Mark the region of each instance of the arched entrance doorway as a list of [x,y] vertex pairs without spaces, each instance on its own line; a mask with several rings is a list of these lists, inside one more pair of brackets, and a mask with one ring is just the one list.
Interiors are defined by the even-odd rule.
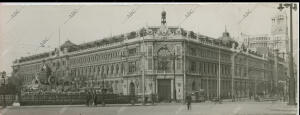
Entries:
[[129,86],[129,90],[130,100],[130,102],[133,106],[135,102],[135,86],[133,82],[131,82]]
[[135,86],[133,82],[131,82],[130,85],[129,90],[129,94],[133,96],[134,94],[135,96]]
[[[172,71],[172,53],[168,48],[166,44],[165,43],[157,52],[157,58],[155,59],[156,69],[158,73],[160,73],[164,74],[163,76],[167,77],[166,73],[171,73]],[[162,102],[160,101],[170,102],[171,100],[171,79],[167,79],[165,78],[163,79],[157,79],[157,85],[158,101],[159,101]],[[175,84],[175,80],[172,82]],[[175,89],[175,85],[172,87]]]
[[169,102],[171,99],[171,80],[169,79],[159,79],[158,82],[158,98],[161,103],[161,101],[165,101]]

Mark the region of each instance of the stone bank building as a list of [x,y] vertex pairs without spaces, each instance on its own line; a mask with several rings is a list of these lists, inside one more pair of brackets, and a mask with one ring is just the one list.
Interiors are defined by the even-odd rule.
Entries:
[[260,93],[269,94],[275,89],[276,79],[280,77],[285,77],[286,68],[284,68],[282,58],[274,58],[274,55],[261,55],[255,52],[247,50],[231,38],[229,32],[225,31],[219,38],[213,38],[190,31],[174,26],[167,26],[166,13],[164,10],[161,15],[161,26],[148,26],[132,32],[81,44],[75,44],[68,40],[58,48],[53,51],[21,58],[14,61],[13,70],[13,76],[21,77],[24,81],[24,89],[33,84],[46,86],[50,89],[61,87],[61,91],[71,91],[89,87],[100,88],[107,88],[110,93],[126,95],[144,95],[157,94],[159,101],[176,99],[183,100],[186,95],[197,91],[201,91],[205,97],[216,97],[218,92],[218,79],[220,76],[220,94],[221,98],[244,97]]

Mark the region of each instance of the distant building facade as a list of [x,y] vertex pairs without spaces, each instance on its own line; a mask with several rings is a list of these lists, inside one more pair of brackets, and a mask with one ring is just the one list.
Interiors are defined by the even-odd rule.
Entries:
[[273,50],[278,50],[279,56],[284,57],[282,58],[286,59],[289,57],[287,56],[289,49],[289,44],[288,39],[289,41],[288,33],[288,29],[287,16],[285,12],[279,12],[271,18],[271,32],[270,34],[254,35],[249,35],[241,33],[241,37],[245,40],[243,42],[246,46],[246,47],[251,49],[252,50],[257,51],[257,49],[262,48],[267,48]]
[[263,47],[265,48],[272,49],[274,48],[274,44],[272,40],[271,41],[271,36],[267,34],[259,35],[248,35],[241,33],[242,38],[243,36],[245,46],[250,49],[254,51],[257,51],[257,48]]
[[272,39],[274,46],[273,44],[274,49],[279,49],[277,50],[281,53],[285,53],[286,54],[289,49],[289,45],[288,28],[287,14],[285,12],[281,12],[272,17],[272,22],[271,33]]
[[[104,88],[108,89],[111,93],[127,95],[144,95],[157,94],[160,101],[174,99],[174,91],[176,91],[176,99],[183,100],[186,95],[198,91],[203,91],[205,97],[217,97],[218,75],[220,64],[221,89],[220,94],[222,98],[242,97],[254,96],[256,94],[269,94],[274,90],[273,85],[274,75],[283,76],[286,69],[274,70],[275,62],[271,55],[261,55],[253,51],[249,51],[241,48],[239,44],[232,39],[226,30],[221,37],[217,39],[202,35],[197,34],[191,31],[187,31],[179,27],[167,26],[166,21],[166,12],[162,12],[161,26],[150,26],[128,33],[87,43],[77,45],[68,40],[57,49],[53,51],[27,57],[23,57],[15,61],[13,67],[13,76],[22,77],[24,81],[24,88],[33,84],[38,84],[36,87],[41,84],[51,86],[49,89],[61,87],[60,90],[76,90],[87,87]],[[278,66],[283,67],[281,62]],[[66,89],[67,86],[71,88]]]

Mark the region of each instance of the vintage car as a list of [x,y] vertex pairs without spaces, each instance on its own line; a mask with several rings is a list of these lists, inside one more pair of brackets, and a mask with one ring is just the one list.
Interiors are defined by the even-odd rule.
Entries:
[[191,96],[192,97],[192,101],[195,102],[205,102],[206,98],[205,100],[204,90],[203,89],[199,89],[201,90],[195,91],[193,92]]

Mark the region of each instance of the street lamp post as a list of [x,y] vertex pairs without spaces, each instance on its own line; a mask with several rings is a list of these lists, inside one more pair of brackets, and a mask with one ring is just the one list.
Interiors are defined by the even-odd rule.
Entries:
[[176,86],[175,81],[175,61],[177,57],[176,56],[175,51],[172,57],[173,61],[173,71],[174,75],[173,82],[173,97],[175,102],[177,102],[176,93],[176,88],[175,84]]
[[105,83],[104,79],[105,81],[105,77],[103,73],[104,72],[101,72],[102,82],[102,92],[101,90],[102,98],[102,106],[105,106],[105,96],[104,98],[106,90],[104,87],[106,86],[104,85]]
[[[222,47],[219,47],[218,50],[218,86],[217,84],[218,88],[217,92],[218,91],[217,93],[219,95],[217,97],[220,104],[221,102],[220,98],[221,92],[221,53],[220,48]],[[221,42],[219,42],[219,46],[221,46],[221,43],[220,45]]]
[[143,52],[142,51],[141,56],[142,68],[143,66],[142,71],[142,104],[145,105],[146,104],[145,95],[145,60],[144,59],[146,55],[145,52]]
[[[294,70],[293,65],[294,67],[293,56],[293,31],[292,12],[293,14],[292,10],[297,10],[297,4],[290,3],[286,3],[283,5],[287,8],[290,8],[290,40],[289,44],[290,48],[289,59],[289,69],[290,73],[289,82],[290,80],[289,85],[289,98],[288,105],[296,105],[295,94],[295,83]],[[278,8],[281,12],[284,8],[282,3],[280,3]]]
[[232,64],[231,69],[231,93],[232,101],[235,101],[234,92],[234,85],[235,71],[235,58],[237,55],[238,54],[242,52],[240,51],[238,52],[234,52],[234,54],[232,54],[231,59]]

